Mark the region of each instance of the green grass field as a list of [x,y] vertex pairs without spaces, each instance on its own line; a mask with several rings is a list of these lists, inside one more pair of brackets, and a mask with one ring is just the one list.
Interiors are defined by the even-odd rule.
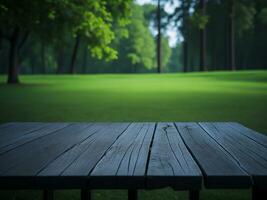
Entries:
[[[29,76],[21,76],[22,85],[8,85],[4,84],[6,77],[0,75],[0,123],[11,121],[48,121],[52,122],[59,121],[236,121],[263,133],[267,133],[267,71],[245,71],[243,72],[221,72],[176,74],[116,75],[81,75],[69,76],[65,75]],[[230,199],[246,200],[250,198],[250,190],[206,190],[201,193],[201,199],[213,200]],[[170,189],[140,192],[140,199],[146,200],[161,199],[177,199],[177,194]],[[0,199],[39,199],[41,193],[34,191],[0,191]],[[126,193],[122,191],[94,191],[95,200],[114,199],[126,199]],[[64,200],[79,199],[79,191],[57,191],[57,199]],[[181,199],[185,199],[185,193],[180,192]]]

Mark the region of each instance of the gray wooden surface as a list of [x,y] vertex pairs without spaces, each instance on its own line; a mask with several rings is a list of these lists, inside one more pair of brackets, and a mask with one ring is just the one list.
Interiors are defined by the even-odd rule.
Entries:
[[19,123],[14,122],[0,125],[0,189],[25,189],[44,188],[49,189],[70,188],[127,189],[149,189],[167,187],[171,187],[177,190],[193,190],[202,188],[202,181],[206,188],[248,188],[253,186],[260,187],[267,187],[267,137],[237,123],[231,122],[205,122],[201,123],[189,122],[168,122],[101,123],[41,123],[35,122]]
[[155,131],[153,143],[147,172],[148,186],[150,188],[157,188],[169,186],[175,189],[186,189],[190,188],[192,189],[201,187],[201,172],[199,168],[184,144],[181,137],[173,123],[158,123]]

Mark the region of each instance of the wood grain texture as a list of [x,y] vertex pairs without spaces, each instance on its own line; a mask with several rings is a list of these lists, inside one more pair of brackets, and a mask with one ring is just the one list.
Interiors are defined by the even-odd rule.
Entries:
[[92,169],[100,159],[108,148],[114,143],[117,138],[127,127],[130,123],[94,123],[90,128],[90,136],[80,143],[75,145],[74,147],[65,152],[61,156],[57,158],[42,170],[38,175],[41,176],[87,176]]
[[0,156],[0,163],[2,163],[0,166],[0,174],[4,175],[21,176],[33,176],[37,174],[44,167],[56,158],[66,151],[74,147],[78,143],[89,137],[91,133],[88,129],[91,125],[87,123],[75,123],[56,132],[55,133],[42,138],[40,138],[1,155]]
[[127,189],[131,190],[152,188],[171,187],[177,190],[187,190],[196,191],[201,188],[201,178],[203,173],[204,183],[207,188],[246,188],[251,186],[255,187],[266,188],[267,184],[267,137],[237,123],[230,122],[224,123],[155,123],[151,122],[127,123],[45,123],[33,122],[21,123],[13,122],[0,125],[0,189],[73,189],[77,188],[116,189]]
[[[262,187],[267,187],[267,148],[259,143],[252,139],[251,138],[256,136],[246,133],[247,134],[242,133],[242,129],[238,131],[238,128],[234,128],[226,123],[200,123],[203,129],[221,146],[233,157],[243,170],[247,172],[253,179],[253,184]],[[260,141],[263,142],[264,140]]]
[[7,123],[1,123],[0,125],[0,129],[4,128],[5,127],[9,126],[15,123],[16,122],[9,122]]
[[0,165],[0,169],[4,171],[0,175],[0,189],[41,189],[45,188],[50,189],[73,189],[88,188],[88,174],[109,148],[130,124],[128,123],[72,123],[72,124],[49,135],[42,138],[40,138],[8,152],[0,156],[0,162],[7,161],[4,165]]
[[229,125],[230,126],[234,129],[241,134],[242,134],[251,139],[267,148],[267,139],[266,135],[264,135],[260,133],[246,127],[241,124],[234,122],[226,122],[225,124]]
[[107,152],[99,162],[91,173],[90,176],[90,185],[95,188],[105,185],[104,187],[113,188],[145,188],[145,176],[148,159],[150,145],[153,135],[155,127],[155,123],[132,123],[128,128],[116,141],[108,150]]
[[[15,137],[11,140],[9,140],[3,144],[0,148],[0,155],[6,152],[16,148],[16,147],[21,146],[27,143],[45,136],[51,134],[52,134],[61,129],[69,125],[68,123],[48,123],[50,124],[45,124],[40,128],[36,130],[33,130],[29,132],[28,133],[18,137]],[[0,141],[5,141],[0,134]]]
[[199,165],[203,173],[205,186],[208,188],[246,188],[251,186],[251,178],[242,168],[230,154],[223,148],[212,138],[196,123],[175,123],[177,128],[183,139],[186,145]]
[[150,156],[149,163],[147,171],[147,182],[148,188],[157,188],[170,186],[176,189],[185,189],[191,188],[197,189],[201,188],[201,184],[202,178],[201,172],[199,168],[184,144],[181,137],[173,123],[158,123],[155,133]]
[[27,122],[23,123],[19,122],[17,123],[9,123],[5,124],[0,127],[0,147],[5,146],[11,143],[19,138],[23,136],[39,130],[47,125],[48,124],[36,122]]

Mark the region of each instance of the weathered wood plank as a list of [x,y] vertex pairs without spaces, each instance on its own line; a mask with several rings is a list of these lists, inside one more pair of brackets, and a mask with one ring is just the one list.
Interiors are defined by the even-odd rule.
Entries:
[[266,189],[267,171],[267,137],[236,123],[175,123],[159,123],[155,130],[155,123],[104,123],[74,123],[69,125],[61,123],[9,123],[0,126],[0,188],[15,188],[19,189],[42,188],[52,189],[57,188],[101,188],[140,189],[170,186],[176,189],[190,189],[195,192],[201,186],[201,173],[196,163],[197,162],[203,173],[206,187],[211,188],[245,188],[252,185],[251,176],[255,185]]
[[147,172],[147,184],[148,188],[172,187],[177,190],[186,189],[197,189],[201,188],[201,184],[202,178],[201,172],[199,168],[184,144],[181,137],[173,123],[158,123],[156,129],[152,146],[148,167]]
[[90,128],[91,124],[81,123],[75,123],[58,131],[55,133],[31,142],[0,155],[0,174],[4,175],[21,176],[32,176],[37,174],[41,169],[47,165],[56,158],[66,151],[74,147],[77,143],[81,142],[90,136],[92,132]]
[[0,125],[0,129],[4,128],[5,127],[9,126],[15,123],[16,122],[8,122],[6,123],[1,123]]
[[127,127],[130,123],[94,123],[91,129],[92,134],[86,139],[71,149],[65,152],[59,157],[54,160],[47,166],[41,171],[39,172],[38,176],[87,176],[90,171],[101,158],[105,152],[116,139]]
[[100,187],[113,188],[125,188],[129,189],[138,188],[145,188],[145,177],[146,167],[148,160],[149,150],[155,127],[155,123],[132,123],[128,128],[116,141],[109,149],[90,174],[90,187],[94,187],[96,188]]
[[267,139],[266,135],[264,135],[253,130],[246,127],[241,124],[234,122],[226,122],[225,124],[229,125],[234,129],[244,135],[248,137],[258,143],[266,147],[267,149]]
[[239,131],[225,123],[200,123],[203,129],[214,139],[233,157],[243,170],[247,172],[248,174],[252,176],[253,180],[253,184],[262,187],[267,187],[267,148],[243,134]]
[[[38,139],[47,135],[52,134],[61,129],[69,125],[68,123],[49,123],[39,129],[35,130],[21,136],[8,141],[3,140],[3,144],[5,144],[0,147],[0,154],[2,154],[15,148],[22,145],[32,141]],[[1,141],[1,137],[0,135],[0,139]]]
[[29,134],[34,131],[36,131],[42,128],[48,124],[36,122],[27,122],[23,123],[19,122],[17,123],[9,123],[1,128],[0,129],[0,147],[1,147],[24,135]]
[[184,123],[175,123],[176,126],[186,145],[187,146],[200,167],[204,176],[204,183],[207,188],[246,188],[251,186],[251,178],[242,168],[230,154],[223,148],[212,138],[196,123]]

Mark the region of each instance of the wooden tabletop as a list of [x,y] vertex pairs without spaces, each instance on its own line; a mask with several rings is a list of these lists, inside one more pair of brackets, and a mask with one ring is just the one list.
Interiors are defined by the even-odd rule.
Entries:
[[51,188],[56,189],[65,188],[120,189],[149,189],[167,187],[171,187],[177,190],[200,189],[203,181],[206,188],[248,188],[254,185],[262,187],[267,187],[267,137],[237,123],[231,122],[211,122],[203,123],[187,122],[167,123],[163,122],[155,123],[151,122],[125,123],[40,123],[36,122],[18,123],[13,122],[0,125],[0,189],[22,189]]

